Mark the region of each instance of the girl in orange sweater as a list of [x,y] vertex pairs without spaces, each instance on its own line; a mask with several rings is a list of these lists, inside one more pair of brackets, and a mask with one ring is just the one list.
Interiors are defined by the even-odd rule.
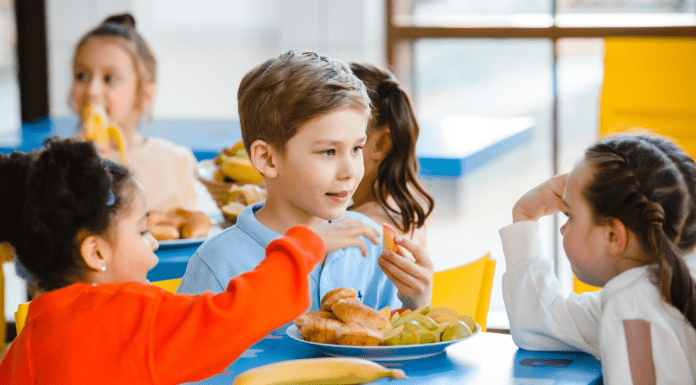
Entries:
[[308,274],[327,251],[358,245],[360,234],[378,244],[378,232],[369,226],[354,222],[335,223],[310,230],[305,227],[295,227],[268,246],[265,259],[255,270],[232,279],[224,292],[217,295],[176,295],[146,283],[146,273],[158,263],[154,252],[159,245],[146,228],[147,202],[141,186],[126,168],[98,156],[93,144],[68,140],[50,140],[40,153],[0,155],[0,241],[9,241],[14,247],[18,259],[33,275],[46,293],[31,301],[26,323],[0,365],[0,384],[48,384],[137,383],[172,384],[204,379],[222,371],[246,349],[271,331],[295,318],[310,306]]

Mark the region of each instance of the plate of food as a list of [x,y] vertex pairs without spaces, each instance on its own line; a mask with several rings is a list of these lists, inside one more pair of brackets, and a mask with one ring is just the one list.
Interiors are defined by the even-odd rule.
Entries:
[[172,247],[183,247],[199,245],[211,235],[211,217],[203,212],[197,211],[190,211],[182,209],[175,209],[168,212],[151,211],[148,216],[147,223],[147,228],[151,233],[159,242],[160,249]]
[[286,332],[289,337],[300,342],[311,345],[326,355],[331,356],[354,357],[363,358],[375,361],[398,361],[416,359],[433,356],[444,353],[449,346],[465,341],[479,334],[480,327],[469,336],[461,339],[442,342],[409,345],[391,346],[380,345],[376,346],[354,346],[312,342],[305,340],[299,330],[295,325],[291,325]]
[[331,356],[359,357],[376,361],[407,360],[432,356],[443,353],[451,345],[465,341],[479,334],[481,328],[470,316],[459,314],[454,310],[445,306],[436,307],[426,306],[416,310],[402,309],[390,310],[388,306],[377,311],[363,304],[355,297],[357,291],[353,288],[338,288],[326,293],[321,302],[321,310],[308,312],[295,319],[292,325],[287,329],[286,334],[294,340],[311,345],[325,354]]

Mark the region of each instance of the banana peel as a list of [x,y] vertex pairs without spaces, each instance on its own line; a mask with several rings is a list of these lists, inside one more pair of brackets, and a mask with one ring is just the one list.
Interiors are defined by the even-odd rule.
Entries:
[[379,364],[362,358],[342,357],[333,357],[329,358],[316,358],[300,359],[280,362],[257,367],[243,372],[234,380],[233,385],[303,384],[321,385],[326,384],[359,384],[372,382],[384,377],[389,377],[393,379],[403,379],[407,378],[403,371],[399,369],[389,369]]
[[106,147],[110,147],[110,138],[113,138],[116,143],[120,158],[123,164],[127,164],[127,157],[125,139],[123,132],[116,124],[105,124],[105,119],[101,112],[97,108],[90,104],[86,104],[83,109],[82,114],[83,120],[86,124],[86,129],[85,136],[86,140],[91,141]]

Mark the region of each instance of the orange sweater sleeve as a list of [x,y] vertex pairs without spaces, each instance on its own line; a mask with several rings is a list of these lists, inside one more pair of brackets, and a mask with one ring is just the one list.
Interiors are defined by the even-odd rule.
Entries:
[[154,383],[175,383],[207,378],[222,371],[249,347],[261,339],[269,332],[291,321],[310,307],[308,275],[325,253],[324,245],[320,237],[307,228],[298,226],[289,230],[285,236],[270,243],[266,250],[266,258],[254,270],[236,277],[229,282],[226,292],[215,295],[209,292],[199,296],[173,295],[163,296],[152,322],[152,344],[151,365]]

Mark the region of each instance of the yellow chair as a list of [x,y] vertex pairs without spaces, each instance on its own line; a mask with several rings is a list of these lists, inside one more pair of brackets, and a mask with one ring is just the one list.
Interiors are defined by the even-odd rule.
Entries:
[[29,306],[30,302],[26,302],[18,305],[18,310],[14,313],[15,317],[15,323],[17,335],[19,335],[25,324],[26,319],[28,314]]
[[460,314],[466,314],[472,316],[476,322],[481,326],[483,331],[487,330],[486,323],[489,307],[496,261],[490,258],[490,253],[484,257],[469,264],[447,270],[434,273],[433,284],[432,307],[447,306],[452,308]]
[[162,288],[173,293],[175,293],[182,279],[183,278],[177,278],[173,279],[159,281],[151,282],[151,284]]
[[696,75],[696,38],[640,38],[613,37],[605,39],[604,78],[601,93],[599,113],[599,137],[620,132],[638,126],[672,139],[692,156],[696,157]]

